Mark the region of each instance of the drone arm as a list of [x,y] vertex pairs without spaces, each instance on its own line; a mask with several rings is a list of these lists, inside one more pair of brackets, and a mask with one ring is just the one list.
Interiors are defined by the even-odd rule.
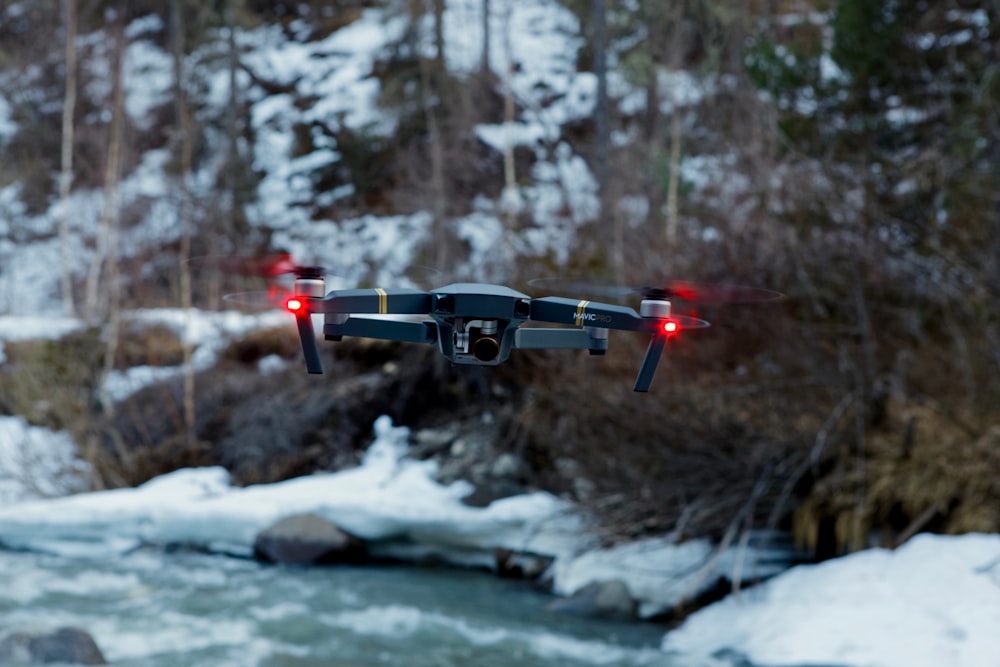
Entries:
[[576,300],[559,297],[545,297],[531,300],[530,319],[540,322],[598,328],[657,334],[663,333],[663,327],[666,322],[672,322],[676,328],[668,331],[699,329],[709,327],[709,322],[698,318],[682,315],[671,315],[667,318],[661,317],[643,317],[632,308],[584,300]]
[[647,318],[643,318],[632,308],[588,301],[557,297],[545,297],[531,300],[530,319],[535,321],[583,327],[588,326],[620,330],[642,332],[653,332],[656,325]]
[[351,317],[340,323],[325,323],[324,332],[326,338],[336,340],[344,336],[358,337],[416,343],[435,343],[437,339],[437,325],[432,321],[427,320],[419,322],[402,320],[380,319],[361,317]]
[[518,328],[515,332],[514,349],[590,349],[593,345],[593,340],[589,332],[583,329],[547,328]]
[[371,289],[353,289],[332,291],[324,297],[310,299],[309,310],[314,313],[333,314],[397,314],[401,315],[430,313],[433,305],[433,298],[431,294],[419,290],[396,288],[387,289],[373,288]]

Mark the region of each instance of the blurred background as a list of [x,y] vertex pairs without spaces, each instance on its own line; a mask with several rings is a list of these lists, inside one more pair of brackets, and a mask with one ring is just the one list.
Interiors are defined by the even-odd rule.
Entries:
[[[1000,4],[959,0],[629,0],[330,0],[309,2],[32,0],[0,3],[0,314],[82,324],[64,335],[5,342],[0,369],[0,412],[70,433],[94,468],[94,487],[132,485],[181,466],[224,464],[240,483],[271,481],[355,463],[379,413],[418,429],[458,424],[487,443],[451,470],[494,497],[519,488],[544,488],[571,498],[600,517],[609,539],[667,533],[728,539],[760,529],[786,529],[805,553],[821,558],[877,544],[891,547],[917,532],[1000,531]],[[228,341],[212,364],[197,366],[198,346],[169,326],[131,318],[139,309],[231,308],[222,295],[258,286],[190,258],[284,254],[323,265],[345,285],[435,286],[454,280],[498,282],[531,292],[534,278],[562,277],[599,284],[647,286],[672,279],[741,284],[782,291],[787,299],[767,304],[687,304],[682,311],[712,321],[714,327],[675,338],[648,396],[630,390],[646,341],[614,334],[607,358],[577,357],[575,352],[522,352],[498,369],[451,369],[428,349],[357,341],[336,345],[333,371],[319,380],[305,376],[291,326],[258,329]],[[108,376],[138,367],[188,368],[121,397],[101,391]],[[475,466],[504,453],[516,464],[491,478]],[[274,354],[289,363],[264,374],[257,362]]]

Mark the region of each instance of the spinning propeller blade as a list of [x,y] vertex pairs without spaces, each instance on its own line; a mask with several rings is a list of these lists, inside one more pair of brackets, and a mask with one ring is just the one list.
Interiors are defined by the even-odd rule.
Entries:
[[223,300],[227,302],[256,309],[260,309],[279,308],[284,307],[285,303],[292,295],[291,291],[274,286],[271,289],[231,293],[223,295]]
[[736,285],[704,283],[687,281],[669,280],[642,287],[610,285],[577,281],[558,278],[533,279],[529,284],[535,287],[576,294],[582,294],[617,299],[639,296],[646,299],[678,299],[694,303],[751,303],[775,300],[784,297],[780,292],[764,289]]
[[233,276],[256,277],[270,280],[286,275],[292,275],[299,278],[306,277],[321,277],[327,273],[327,268],[317,265],[304,265],[297,263],[290,254],[271,254],[267,255],[226,255],[194,257],[186,261],[194,271]]

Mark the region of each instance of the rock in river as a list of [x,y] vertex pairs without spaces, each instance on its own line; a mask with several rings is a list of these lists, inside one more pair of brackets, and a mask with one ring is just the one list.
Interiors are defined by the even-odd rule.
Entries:
[[366,548],[361,540],[343,531],[331,522],[316,514],[308,513],[285,517],[260,533],[255,540],[254,553],[261,560],[277,563],[303,565],[363,562],[366,558]]

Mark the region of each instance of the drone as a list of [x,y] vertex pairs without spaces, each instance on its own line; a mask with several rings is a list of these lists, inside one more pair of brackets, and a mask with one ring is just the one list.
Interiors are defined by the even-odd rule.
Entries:
[[326,290],[324,267],[297,265],[288,255],[256,265],[255,272],[270,278],[285,274],[294,274],[294,289],[280,304],[295,317],[306,368],[309,374],[322,374],[324,370],[312,316],[323,315],[323,339],[336,342],[351,337],[436,345],[442,355],[456,365],[495,366],[507,360],[513,350],[586,350],[592,355],[605,355],[611,330],[646,334],[651,337],[633,386],[634,392],[648,392],[667,342],[684,331],[709,327],[709,321],[673,312],[672,301],[676,299],[693,302],[752,302],[781,298],[781,293],[755,288],[673,281],[654,287],[630,288],[567,282],[560,279],[532,281],[538,287],[549,283],[573,291],[612,297],[641,296],[639,310],[625,306],[562,296],[533,297],[503,285],[473,282],[457,282],[428,290],[405,288],[359,288]]

